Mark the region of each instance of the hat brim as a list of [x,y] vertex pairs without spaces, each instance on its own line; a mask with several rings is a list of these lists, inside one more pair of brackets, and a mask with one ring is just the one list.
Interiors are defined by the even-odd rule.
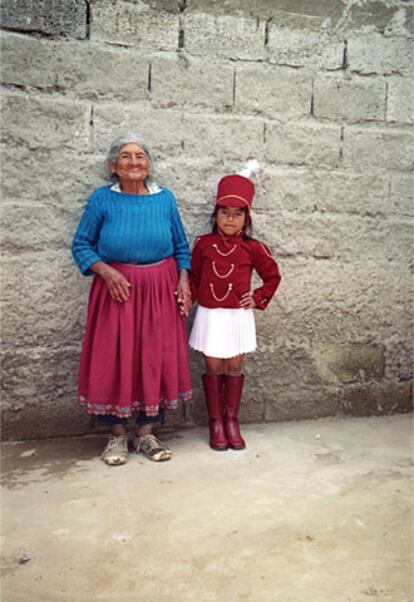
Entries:
[[247,201],[243,201],[238,198],[230,197],[228,197],[224,199],[219,199],[216,203],[216,205],[221,206],[227,206],[234,207],[247,208],[248,212],[250,209],[250,207]]

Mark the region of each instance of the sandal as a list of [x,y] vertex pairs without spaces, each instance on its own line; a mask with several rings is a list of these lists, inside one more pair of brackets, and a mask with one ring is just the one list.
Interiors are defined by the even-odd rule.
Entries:
[[162,442],[158,439],[152,434],[148,434],[148,435],[137,437],[134,439],[133,443],[136,453],[142,452],[147,458],[151,460],[156,462],[169,460],[171,457],[171,450]]
[[101,459],[108,465],[121,465],[127,463],[128,459],[128,441],[127,436],[110,436],[109,440],[104,450],[101,455]]

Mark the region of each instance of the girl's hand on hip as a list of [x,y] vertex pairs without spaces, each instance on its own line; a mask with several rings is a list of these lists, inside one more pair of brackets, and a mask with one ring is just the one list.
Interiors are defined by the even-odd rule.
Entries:
[[258,306],[257,305],[251,293],[247,292],[242,295],[240,302],[240,306],[244,308],[245,309],[251,308],[255,308]]
[[122,303],[128,300],[129,296],[130,283],[127,280],[124,275],[115,269],[108,265],[102,277],[105,281],[112,299]]

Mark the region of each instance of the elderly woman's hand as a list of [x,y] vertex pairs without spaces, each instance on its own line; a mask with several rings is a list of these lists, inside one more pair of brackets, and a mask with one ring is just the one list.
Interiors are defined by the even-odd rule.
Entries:
[[189,282],[188,271],[185,269],[181,270],[176,292],[177,297],[177,301],[179,305],[180,309],[180,313],[183,315],[188,316],[189,310],[191,306],[191,294]]
[[105,263],[100,261],[92,265],[90,269],[96,273],[106,282],[111,298],[121,303],[127,301],[129,297],[129,292],[130,284],[122,273],[121,273],[114,268]]

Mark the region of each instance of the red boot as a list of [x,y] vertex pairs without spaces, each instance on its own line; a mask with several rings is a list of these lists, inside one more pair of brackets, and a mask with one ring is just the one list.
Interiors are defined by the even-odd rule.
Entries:
[[224,378],[225,404],[225,419],[224,417],[225,431],[229,446],[236,450],[244,449],[246,446],[245,442],[241,436],[238,419],[238,415],[242,392],[244,379],[243,375],[234,376],[225,374]]
[[209,418],[210,440],[210,447],[215,450],[220,451],[228,450],[228,444],[224,429],[223,420],[223,375],[205,374],[202,376]]

